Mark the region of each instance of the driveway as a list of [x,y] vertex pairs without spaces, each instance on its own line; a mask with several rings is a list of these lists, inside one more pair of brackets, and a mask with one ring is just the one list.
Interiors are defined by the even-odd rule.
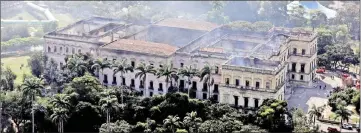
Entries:
[[[311,85],[314,87],[306,88],[303,87],[293,88],[293,93],[291,94],[285,94],[289,96],[286,96],[288,104],[288,109],[294,108],[298,108],[302,109],[305,113],[307,113],[309,108],[313,106],[311,105],[314,104],[317,106],[321,106],[325,104],[327,104],[327,95],[328,97],[330,91],[332,91],[332,88],[339,86],[342,84],[342,80],[336,76],[337,75],[331,72],[329,72],[325,74],[322,75],[326,77],[322,80],[319,80]],[[333,80],[330,77],[331,75],[335,76]],[[325,84],[326,86],[325,90],[324,88]],[[319,88],[321,85],[321,89]],[[319,77],[319,75],[316,76]]]

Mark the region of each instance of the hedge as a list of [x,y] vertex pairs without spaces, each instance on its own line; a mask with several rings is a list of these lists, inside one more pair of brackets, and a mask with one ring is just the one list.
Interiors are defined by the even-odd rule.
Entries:
[[28,37],[24,38],[15,38],[8,41],[2,42],[1,43],[1,48],[3,52],[10,51],[27,50],[28,50],[33,46],[39,46],[44,44],[46,42],[42,39],[37,37]]

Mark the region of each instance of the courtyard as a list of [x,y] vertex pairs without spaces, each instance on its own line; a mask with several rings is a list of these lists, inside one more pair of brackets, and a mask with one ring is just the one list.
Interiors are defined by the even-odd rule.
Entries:
[[[334,72],[328,72],[324,74],[318,74],[317,77],[320,77],[320,75],[324,76],[325,78],[314,83],[312,88],[305,88],[301,87],[295,88],[292,89],[293,92],[286,95],[287,100],[289,109],[294,108],[298,108],[302,109],[306,114],[314,104],[317,107],[323,106],[328,104],[328,100],[327,96],[330,95],[330,91],[332,91],[332,88],[343,85],[342,84],[342,80],[338,77],[337,78],[338,73]],[[327,131],[327,127],[331,127],[339,129],[340,125],[335,124],[323,123],[319,121],[315,122],[320,126],[320,130]],[[322,115],[326,120],[328,118],[332,120],[335,114],[331,112],[331,108],[327,105]],[[360,118],[355,118],[355,113],[351,116],[350,122],[354,123],[358,123],[359,119]],[[351,130],[342,129],[341,131],[344,132],[349,132],[356,131],[355,129]],[[350,106],[349,105],[350,110],[353,112],[352,110],[355,110]],[[331,76],[334,76],[334,79],[331,79]],[[339,119],[335,119],[333,120],[339,121]],[[321,90],[320,88],[321,85]]]

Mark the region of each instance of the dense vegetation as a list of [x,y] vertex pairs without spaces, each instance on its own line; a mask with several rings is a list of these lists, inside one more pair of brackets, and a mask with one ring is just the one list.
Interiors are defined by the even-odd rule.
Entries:
[[[176,80],[180,76],[199,76],[209,86],[213,85],[210,73],[211,66],[206,67],[201,70],[195,70],[190,67],[185,67],[186,69],[177,70],[170,66],[164,66],[161,70],[156,70],[151,66],[142,64],[134,68],[124,62],[112,62],[101,59],[94,59],[89,55],[73,55],[66,58],[66,64],[62,67],[38,53],[32,56],[28,62],[33,75],[25,75],[21,86],[14,86],[15,75],[9,68],[2,69],[1,82],[3,91],[0,96],[3,116],[1,126],[5,128],[10,132],[17,130],[21,132],[31,132],[33,123],[38,132],[152,132],[261,132],[265,131],[274,132],[315,132],[319,129],[315,125],[315,119],[320,117],[324,107],[311,107],[310,119],[300,110],[287,110],[287,102],[273,99],[264,100],[261,106],[254,113],[240,112],[228,105],[216,103],[211,97],[211,93],[208,89],[208,100],[192,99],[191,90],[179,90],[171,80]],[[331,68],[348,70],[349,66],[358,64],[360,51],[352,49],[353,46],[358,46],[359,40],[359,10],[358,2],[345,2],[344,8],[335,9],[338,13],[336,18],[328,19],[321,11],[312,11],[309,19],[305,18],[305,9],[300,7],[288,12],[286,6],[289,2],[285,1],[269,2],[264,1],[240,2],[209,2],[205,1],[176,4],[172,4],[168,2],[144,2],[128,1],[115,3],[111,1],[100,2],[94,1],[49,1],[45,2],[51,9],[55,8],[69,12],[77,18],[87,18],[94,15],[124,19],[130,21],[148,20],[154,22],[169,17],[180,17],[197,20],[203,20],[226,25],[233,29],[238,30],[266,32],[273,26],[310,29],[319,32],[318,45],[319,65]],[[113,87],[106,87],[95,77],[106,68],[112,68],[116,72],[124,74],[130,71],[138,70],[137,78],[146,78],[148,74],[155,74],[167,78],[167,87],[171,90],[169,94],[147,98],[143,98],[141,93],[134,90],[127,86]],[[13,46],[22,47],[26,45],[41,45],[41,41],[31,38],[28,28],[20,27],[5,27],[2,31],[2,48]],[[351,90],[337,92],[330,96],[329,103],[338,116],[348,120],[350,114],[345,107],[350,104],[355,105],[359,114],[360,105],[359,93]],[[53,31],[57,26],[56,22],[43,27],[43,32]],[[329,5],[331,3],[323,2],[321,3]],[[238,15],[241,13],[250,15]]]
[[[94,59],[88,55],[74,55],[66,58],[67,64],[60,70],[56,69],[57,65],[52,61],[39,54],[33,56],[29,61],[31,67],[45,68],[38,72],[32,72],[36,76],[29,75],[25,76],[22,86],[9,87],[12,85],[3,86],[5,92],[1,95],[5,119],[12,118],[5,123],[8,130],[18,130],[27,132],[31,132],[31,120],[32,116],[31,109],[34,108],[34,123],[36,131],[45,132],[82,132],[86,131],[91,132],[200,132],[230,132],[237,131],[241,132],[260,131],[281,132],[292,131],[293,128],[291,112],[287,111],[287,102],[273,99],[266,99],[257,111],[253,113],[240,112],[226,104],[221,104],[206,100],[201,100],[189,98],[187,92],[177,92],[178,89],[173,87],[174,90],[163,96],[159,95],[148,98],[141,97],[142,94],[126,86],[114,87],[106,87],[94,76],[106,66],[112,67],[116,72],[123,72],[132,68],[122,66],[129,66],[131,65],[114,62],[109,62],[105,60]],[[2,76],[2,81],[11,85],[11,71],[6,73],[10,73]],[[155,72],[161,75],[166,75],[168,66],[163,69]],[[135,70],[141,70],[148,67],[141,64]],[[15,128],[11,128],[9,123],[13,123]],[[200,69],[199,75],[205,75]],[[179,72],[186,73],[183,69]],[[172,85],[168,85],[170,90]],[[173,75],[177,73],[169,73]]]

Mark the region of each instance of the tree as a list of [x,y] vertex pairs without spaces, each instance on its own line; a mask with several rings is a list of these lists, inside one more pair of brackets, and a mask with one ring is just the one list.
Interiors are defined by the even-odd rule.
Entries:
[[163,125],[164,127],[169,130],[173,133],[175,133],[176,129],[181,126],[182,122],[181,124],[180,119],[178,116],[169,115],[165,120],[164,118]]
[[55,107],[59,109],[70,109],[71,105],[69,102],[70,96],[65,94],[58,94],[54,95],[52,99],[50,101],[51,104]]
[[351,115],[351,112],[347,109],[345,105],[338,105],[337,109],[335,113],[336,114],[336,118],[340,117],[340,131],[342,128],[343,120],[346,120],[348,122]]
[[65,132],[64,131],[64,121],[65,123],[68,118],[68,114],[67,116],[68,110],[64,108],[56,108],[55,107],[54,112],[50,117],[51,119],[54,123],[58,123],[58,131],[61,133]]
[[[124,74],[130,71],[131,72],[133,72],[133,68],[134,69],[131,65],[127,64],[125,59],[124,59],[120,62],[115,62],[115,64],[113,64],[112,68],[113,66],[113,69],[114,75],[118,73],[119,73],[122,75],[120,76],[122,80],[124,77]],[[123,104],[123,94],[121,94],[121,104]],[[122,81],[121,85],[124,86],[122,85],[126,83],[123,83],[123,80],[120,81]],[[125,88],[123,87],[119,88],[121,89]],[[123,90],[120,91],[123,92]]]
[[107,96],[104,96],[104,97],[100,99],[99,103],[101,107],[101,110],[104,112],[106,112],[106,118],[107,116],[106,122],[109,123],[110,123],[111,118],[110,117],[110,113],[113,112],[118,111],[119,107],[118,101],[116,97],[117,96],[107,94]]
[[225,24],[229,22],[229,17],[224,15],[224,7],[226,4],[226,2],[222,1],[214,1],[210,3],[212,4],[213,8],[211,9],[212,10],[207,12],[207,20],[214,23],[221,24]]
[[0,83],[3,85],[1,85],[2,89],[6,91],[6,90],[10,90],[10,91],[14,90],[15,86],[14,88],[14,82],[17,76],[15,74],[10,68],[11,67],[7,67],[6,70],[1,73],[1,79]]
[[313,103],[311,110],[307,113],[309,114],[312,119],[312,116],[314,120],[313,121],[314,125],[316,121],[316,116],[318,120],[320,116],[321,117],[324,110],[324,108],[325,106],[316,107]]
[[192,68],[192,66],[188,66],[183,69],[181,69],[179,74],[183,77],[187,77],[187,83],[188,93],[188,97],[190,97],[190,92],[191,88],[190,86],[192,82],[191,80],[192,80],[194,76],[196,76],[198,72],[197,71],[196,69]]
[[133,67],[131,65],[127,64],[127,60],[124,59],[119,62],[116,62],[112,65],[114,73],[115,76],[118,72],[119,73],[122,75],[119,77],[124,78],[124,74],[130,71],[131,72],[133,72]]
[[[110,68],[111,67],[111,63],[105,58],[106,59],[98,59],[93,61],[93,66],[92,64],[91,69],[95,69],[98,74],[101,73],[99,74],[103,75],[103,70],[107,68]],[[103,77],[106,78],[108,77]]]
[[172,79],[172,75],[176,73],[177,72],[175,67],[174,69],[172,64],[170,65],[166,65],[160,68],[157,73],[156,75],[158,76],[157,78],[163,77],[164,75],[166,84],[166,89],[167,91],[165,92],[168,92],[169,86],[170,88],[169,83]]
[[[272,99],[265,99],[257,112],[256,118],[256,122],[261,128],[266,129],[270,131],[274,131],[278,132],[285,131],[290,131],[291,128],[289,122],[288,124],[286,119],[290,119],[290,114],[287,109],[287,102],[282,100]],[[292,120],[287,120],[290,121]]]
[[43,74],[45,67],[46,61],[47,63],[47,58],[46,56],[41,53],[43,52],[37,52],[33,54],[32,54],[28,60],[27,63],[28,61],[28,66],[30,67],[31,71],[32,74],[37,77],[40,78],[40,75]]
[[143,63],[142,63],[135,69],[139,71],[135,74],[135,78],[136,78],[140,77],[138,78],[143,79],[143,86],[145,90],[144,94],[142,95],[146,96],[148,88],[146,88],[146,80],[147,74],[151,74],[155,75],[156,73],[156,71],[152,65],[146,65]]
[[79,76],[83,76],[84,74],[87,70],[86,62],[84,61],[84,57],[80,55],[73,55],[67,60],[66,61],[66,66],[74,75],[78,77]]
[[102,124],[100,128],[99,127],[99,132],[102,133],[130,133],[132,131],[133,127],[132,125],[131,125],[127,122],[123,120],[118,120],[114,123],[106,123]]
[[276,26],[286,26],[284,25],[288,24],[288,17],[287,10],[288,12],[287,5],[290,3],[286,1],[264,1],[261,7],[259,12],[260,16],[260,18],[264,18],[266,20],[264,21],[269,21],[273,23]]
[[206,84],[207,84],[208,87],[207,90],[208,93],[207,98],[211,98],[211,87],[214,83],[214,78],[212,76],[211,70],[212,70],[209,66],[205,66],[205,67],[201,69],[199,76],[200,76],[200,81],[201,81]]
[[304,7],[301,5],[295,5],[297,6],[293,6],[292,9],[288,10],[288,15],[289,21],[288,25],[292,27],[302,27],[307,23],[307,19],[305,17],[306,12]]
[[44,88],[43,83],[44,82],[40,79],[35,77],[31,77],[31,78],[26,79],[24,83],[22,84],[23,90],[24,95],[30,99],[32,103],[32,132],[34,133],[34,104],[35,96],[40,95],[41,95],[41,89],[43,89]]
[[360,92],[355,93],[357,94],[353,94],[355,95],[352,100],[353,105],[356,107],[356,112],[360,114]]
[[198,129],[202,122],[202,119],[198,117],[197,116],[197,112],[193,111],[191,113],[187,113],[185,117],[184,118],[183,123],[186,128],[188,132],[192,133],[196,133],[198,130]]
[[316,27],[320,27],[321,25],[325,25],[327,21],[327,17],[324,13],[319,10],[312,10],[310,13],[310,21],[313,31]]
[[220,132],[224,132],[224,123],[222,121],[218,120],[207,120],[203,122],[200,126],[198,132],[203,133],[209,133]]

